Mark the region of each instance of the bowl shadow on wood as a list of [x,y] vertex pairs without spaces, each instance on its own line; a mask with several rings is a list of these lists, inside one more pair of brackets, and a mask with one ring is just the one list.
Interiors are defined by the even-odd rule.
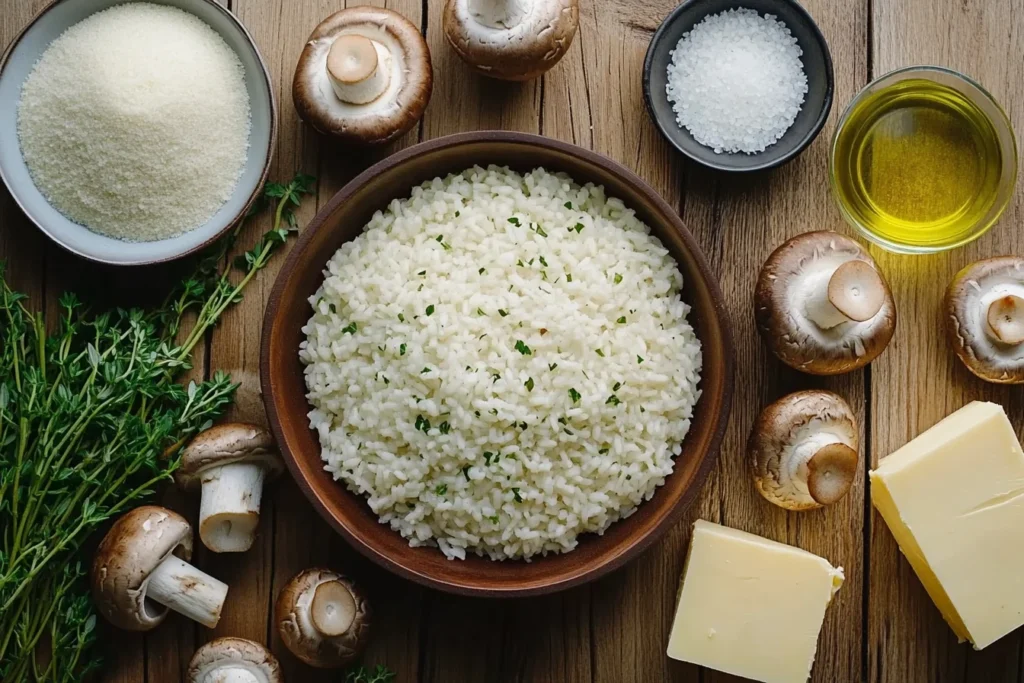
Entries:
[[[260,366],[263,396],[270,422],[292,475],[313,506],[354,548],[390,571],[427,586],[460,594],[496,597],[537,595],[567,588],[608,573],[639,554],[679,520],[713,466],[728,417],[732,388],[732,342],[722,295],[696,243],[673,210],[632,172],[590,151],[537,136],[502,131],[452,135],[405,149],[355,178],[327,204],[300,237],[284,265],[271,294],[264,322]],[[474,556],[451,562],[436,548],[413,548],[396,532],[381,524],[361,497],[354,495],[323,470],[317,435],[308,428],[306,390],[298,350],[311,309],[308,300],[323,281],[323,267],[341,244],[358,236],[373,213],[395,198],[407,197],[412,187],[433,177],[488,163],[502,164],[524,172],[539,166],[569,173],[576,181],[604,184],[608,195],[622,199],[657,235],[679,264],[685,283],[683,299],[694,308],[689,318],[703,346],[702,395],[674,471],[663,486],[629,518],[613,524],[603,535],[584,534],[574,552],[521,561],[494,562]]]

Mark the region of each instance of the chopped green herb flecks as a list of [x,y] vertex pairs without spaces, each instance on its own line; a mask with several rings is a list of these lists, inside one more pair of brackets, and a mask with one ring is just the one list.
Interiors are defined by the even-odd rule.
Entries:
[[552,363],[548,366],[550,371],[551,371],[555,370],[558,366],[558,364],[556,363]]
[[421,371],[421,374],[425,374],[430,372],[432,370],[428,367],[424,367]]
[[461,468],[461,471],[467,482],[471,481],[470,480],[469,471],[470,467],[469,466],[465,466]]
[[483,454],[485,460],[485,464],[489,466],[491,463],[491,458],[494,457],[494,454],[488,451],[483,452]]
[[444,238],[443,235],[439,235],[436,237],[436,241],[439,243],[443,242]]
[[460,217],[461,213],[459,210],[457,210],[454,215],[456,218]]
[[503,309],[498,309],[498,312],[501,317],[505,317],[508,315],[508,311]]
[[390,383],[389,379],[385,376],[382,376],[383,382],[384,380],[385,385],[389,385]]
[[401,343],[399,349],[400,353],[400,357],[405,355],[407,350],[407,346],[405,343]]
[[401,322],[405,322],[405,319],[403,314],[399,313],[398,316],[398,320]]
[[615,274],[613,279],[615,284],[618,284],[622,282],[623,278],[622,274],[616,273]]
[[492,374],[492,383],[495,382],[501,378],[500,375],[501,374],[494,373],[496,374]]
[[534,386],[534,381],[531,376],[524,384],[524,386],[528,389],[531,393],[533,389],[535,385]]
[[430,316],[434,313],[435,309],[435,306],[431,304],[426,307],[425,312],[426,316]]
[[625,316],[622,316],[618,318],[616,322],[619,324],[624,324],[628,321],[627,320]]
[[497,524],[499,521],[499,517],[496,515],[488,517],[488,518],[492,523]]
[[477,308],[477,311],[476,311],[479,316],[485,316],[486,314],[481,308]]
[[605,357],[605,355],[601,349],[595,349],[595,353],[601,357]]
[[478,272],[478,274],[484,274],[486,270],[485,268],[481,267]]
[[517,487],[512,487],[511,489],[515,502],[519,503],[524,502],[520,494],[520,489]]
[[585,226],[581,223],[577,222],[573,228],[577,233],[581,233]]
[[613,405],[619,405],[621,402],[615,394],[611,394],[606,401],[606,404]]
[[441,484],[435,488],[435,493],[440,496],[446,495],[447,490],[447,484]]
[[570,273],[566,273],[566,281],[569,283],[573,282],[572,281],[572,274]]
[[520,258],[517,262],[517,265],[520,267],[526,267],[522,260]]
[[645,359],[642,356],[638,355],[637,356],[637,362],[638,364],[642,364],[643,363]]
[[548,264],[546,260],[543,256],[540,256],[539,259],[540,262],[543,266],[548,267]]
[[599,454],[604,455],[609,453],[609,448],[600,448],[598,452]]
[[450,430],[450,425],[448,421],[444,421],[439,425],[439,429],[442,434],[449,434]]
[[355,322],[353,322],[346,326],[342,329],[342,333],[355,334],[357,330],[357,326]]
[[513,225],[518,226],[520,225],[520,221],[517,217],[513,216],[508,218],[508,222]]
[[421,276],[425,276],[426,274],[426,270],[422,270],[418,272],[417,275]]
[[568,202],[565,202],[564,206],[566,209],[573,210],[573,207],[571,201],[566,201]]
[[515,344],[514,349],[518,351],[523,355],[532,355],[532,350],[521,340],[517,340]]
[[621,388],[622,384],[621,382],[616,382],[613,386],[613,391],[617,391]]
[[542,229],[540,225],[536,225],[535,232],[539,235],[543,237],[547,237],[547,233]]
[[574,404],[580,401],[582,395],[574,388],[570,388],[568,391],[571,400]]
[[557,421],[564,426],[568,424],[566,418],[562,417],[559,417]]
[[420,431],[426,433],[430,430],[431,426],[429,421],[421,415],[418,415],[415,422],[415,428]]
[[336,314],[337,313],[337,309],[335,304],[334,303],[330,303],[328,308],[332,314]]

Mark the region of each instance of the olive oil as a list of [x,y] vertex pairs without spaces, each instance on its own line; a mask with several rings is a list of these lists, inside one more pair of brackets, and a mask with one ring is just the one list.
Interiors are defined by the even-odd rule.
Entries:
[[[1015,146],[1005,151],[1005,141],[987,112],[976,102],[957,89],[931,79],[914,77],[900,80],[871,92],[870,88],[852,104],[833,142],[832,181],[838,202],[846,217],[879,243],[897,251],[933,251],[957,246],[981,234],[998,218],[1009,194],[1005,189],[1007,172],[1016,177]],[[1003,155],[1008,153],[1014,157],[1010,166]]]

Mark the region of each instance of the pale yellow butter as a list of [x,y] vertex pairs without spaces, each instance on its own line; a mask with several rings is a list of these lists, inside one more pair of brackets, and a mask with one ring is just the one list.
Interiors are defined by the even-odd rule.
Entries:
[[824,559],[803,550],[699,519],[695,524],[676,613],[667,651],[669,657],[767,683],[804,683],[810,675],[826,607],[843,580],[842,568],[834,568]]
[[872,499],[925,588],[961,641],[968,640],[979,650],[1024,624],[1024,453],[1002,406],[976,401],[959,410],[883,460],[870,474]]

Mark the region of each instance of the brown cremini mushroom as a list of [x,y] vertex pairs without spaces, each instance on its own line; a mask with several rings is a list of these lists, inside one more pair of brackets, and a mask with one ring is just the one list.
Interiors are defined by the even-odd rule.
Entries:
[[483,75],[503,80],[522,81],[537,78],[556,64],[569,49],[578,27],[578,0],[447,0],[444,12],[444,31],[449,43],[464,62]]
[[180,468],[176,476],[179,486],[189,490],[201,487],[199,534],[205,546],[215,552],[243,552],[251,548],[258,523],[264,481],[277,475],[283,470],[283,464],[270,432],[258,426],[244,423],[227,423],[210,428],[196,436],[183,452]]
[[985,381],[1002,384],[1024,384],[1024,257],[1004,256],[986,259],[972,264],[958,273],[947,290],[945,301],[946,326],[949,338],[957,355],[970,371]]
[[381,8],[360,6],[342,10],[328,17],[314,30],[300,56],[293,81],[293,98],[299,116],[320,132],[354,142],[374,144],[389,141],[410,130],[422,116],[432,92],[432,70],[429,50],[418,28],[396,12]]
[[105,618],[119,628],[135,631],[145,631],[155,628],[164,620],[169,608],[212,629],[218,623],[228,589],[227,585],[189,564],[191,557],[193,540],[191,527],[185,519],[171,510],[156,506],[143,506],[127,513],[116,521],[98,547],[92,569],[92,592],[95,605]]
[[810,510],[834,503],[847,494],[856,476],[858,460],[858,431],[853,411],[841,397],[828,391],[810,390],[793,393],[771,404],[763,411],[755,424],[748,443],[748,452],[756,488],[767,500],[785,509],[796,511]]
[[276,603],[275,618],[279,632],[286,647],[297,657],[311,666],[323,668],[341,667],[356,659],[365,646],[368,639],[371,615],[369,605],[354,583],[346,577],[330,570],[314,568],[303,571],[292,579],[281,592]]
[[870,363],[886,348],[895,330],[896,310],[888,285],[867,251],[856,241],[833,232],[822,231],[799,235],[779,247],[768,259],[760,272],[755,291],[755,315],[759,331],[772,352],[783,362],[797,370],[816,375],[833,375],[852,371]]
[[233,637],[224,637],[206,643],[196,651],[191,660],[187,672],[185,683],[285,683],[278,660],[263,646],[251,640]]

